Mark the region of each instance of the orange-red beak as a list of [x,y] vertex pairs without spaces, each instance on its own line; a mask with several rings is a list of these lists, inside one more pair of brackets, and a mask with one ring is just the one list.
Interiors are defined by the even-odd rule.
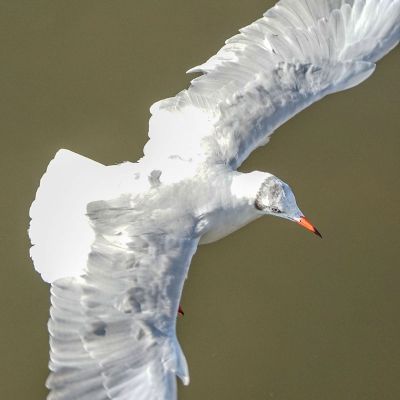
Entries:
[[312,232],[321,238],[322,238],[322,236],[318,230],[316,229],[314,225],[303,216],[297,221],[298,223],[298,224],[310,231]]

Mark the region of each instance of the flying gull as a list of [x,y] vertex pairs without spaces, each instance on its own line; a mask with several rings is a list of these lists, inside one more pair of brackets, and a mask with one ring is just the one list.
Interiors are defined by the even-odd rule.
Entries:
[[216,241],[264,215],[274,215],[297,223],[318,235],[318,231],[303,215],[289,186],[278,178],[267,172],[240,173],[236,170],[254,149],[267,143],[274,130],[300,111],[326,95],[353,87],[368,78],[374,71],[376,62],[397,45],[400,35],[400,0],[281,0],[262,17],[233,36],[218,53],[203,64],[190,70],[200,74],[187,89],[152,106],[148,141],[144,148],[144,156],[137,162],[106,166],[67,150],[59,150],[44,174],[30,211],[31,222],[29,232],[32,243],[31,254],[35,267],[45,281],[51,283],[50,335],[49,400],[173,400],[177,398],[176,375],[186,384],[190,383],[187,364],[176,336],[176,322],[182,290],[191,260],[199,245]]

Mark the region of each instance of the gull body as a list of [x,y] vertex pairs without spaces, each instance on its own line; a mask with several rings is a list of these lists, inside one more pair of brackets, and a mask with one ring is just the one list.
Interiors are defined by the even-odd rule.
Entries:
[[267,172],[240,173],[237,169],[253,150],[267,143],[275,129],[309,105],[327,95],[353,87],[373,74],[377,61],[398,44],[400,33],[400,0],[281,0],[260,19],[242,29],[240,34],[228,40],[223,48],[205,63],[190,70],[202,74],[191,82],[191,86],[174,97],[157,102],[150,108],[149,140],[144,149],[144,156],[135,163],[106,166],[67,150],[58,151],[42,178],[30,211],[31,221],[29,233],[32,242],[31,255],[36,269],[51,286],[50,335],[50,375],[46,384],[50,390],[48,400],[173,400],[177,399],[176,376],[185,384],[189,383],[188,366],[177,339],[175,326],[183,287],[192,258],[199,245],[219,240],[261,216],[272,215],[292,221],[320,236],[315,227],[304,217],[288,184]]

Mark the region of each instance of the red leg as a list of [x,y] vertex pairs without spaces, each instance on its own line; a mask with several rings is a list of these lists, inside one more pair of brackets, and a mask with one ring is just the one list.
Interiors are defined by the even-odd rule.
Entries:
[[183,316],[184,316],[184,312],[181,306],[182,305],[179,305],[178,314],[178,315]]

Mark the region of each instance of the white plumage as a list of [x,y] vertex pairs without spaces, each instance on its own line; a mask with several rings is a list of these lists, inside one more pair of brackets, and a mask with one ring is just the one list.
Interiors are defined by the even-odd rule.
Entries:
[[[190,88],[181,92],[175,97],[157,102],[151,107],[152,117],[150,121],[149,141],[144,148],[146,158],[157,160],[174,156],[193,161],[215,163],[224,162],[236,169],[254,149],[267,142],[275,129],[298,112],[328,94],[349,88],[360,83],[372,73],[375,67],[374,63],[396,45],[399,35],[399,2],[383,0],[347,0],[333,1],[301,0],[282,0],[259,20],[242,29],[241,33],[229,39],[221,50],[201,66],[189,70],[205,74],[192,81]],[[169,127],[167,136],[165,127]]]
[[363,81],[374,71],[375,63],[398,43],[400,32],[400,0],[282,0],[261,18],[227,41],[225,46],[204,64],[189,71],[202,73],[188,88],[172,98],[160,101],[152,106],[148,140],[141,161],[114,166],[105,166],[66,150],[59,151],[45,173],[30,211],[32,220],[29,232],[33,246],[31,252],[35,267],[44,280],[51,283],[52,304],[49,325],[51,351],[50,374],[47,384],[51,391],[48,398],[55,400],[92,399],[176,400],[176,374],[186,385],[189,381],[186,361],[176,338],[175,323],[180,297],[191,259],[199,244],[217,240],[266,213],[296,221],[318,233],[304,218],[289,187],[271,174],[259,172],[243,174],[234,171],[254,149],[266,143],[275,129],[298,112],[328,94],[349,88]]

